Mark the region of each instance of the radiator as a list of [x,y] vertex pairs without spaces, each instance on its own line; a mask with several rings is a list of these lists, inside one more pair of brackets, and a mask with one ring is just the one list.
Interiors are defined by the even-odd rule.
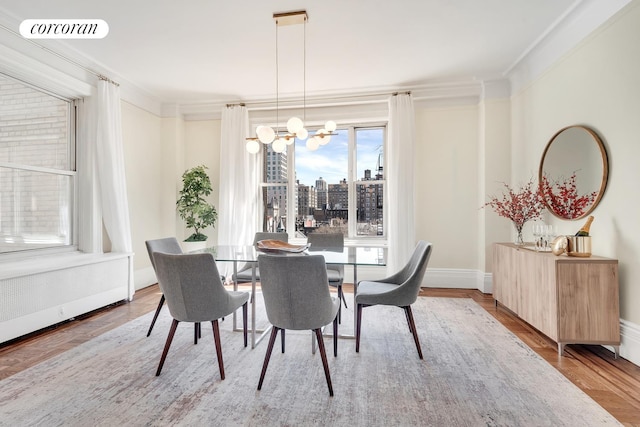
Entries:
[[0,265],[0,343],[16,338],[121,300],[128,299],[129,273],[131,258],[130,254],[91,254],[73,253]]

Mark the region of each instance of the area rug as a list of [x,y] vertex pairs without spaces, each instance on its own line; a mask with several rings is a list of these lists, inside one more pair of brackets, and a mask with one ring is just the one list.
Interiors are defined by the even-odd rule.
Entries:
[[[203,326],[203,337],[197,345],[193,344],[193,327],[189,324],[180,324],[161,375],[156,378],[155,373],[171,320],[167,309],[163,311],[150,338],[145,336],[152,314],[145,315],[62,354],[0,382],[0,426],[326,426],[587,426],[620,425],[614,418],[470,299],[438,298],[420,298],[413,308],[416,323],[425,359],[419,359],[402,310],[392,307],[371,307],[364,310],[360,353],[356,353],[354,339],[340,338],[337,359],[332,356],[332,337],[325,338],[335,396],[329,397],[319,354],[312,354],[311,332],[288,332],[285,354],[276,344],[261,392],[256,390],[267,344],[266,339],[254,349],[242,347],[242,333],[232,331],[230,317],[221,324],[226,380],[220,381],[210,323]],[[344,309],[340,333],[352,333],[353,311]]]

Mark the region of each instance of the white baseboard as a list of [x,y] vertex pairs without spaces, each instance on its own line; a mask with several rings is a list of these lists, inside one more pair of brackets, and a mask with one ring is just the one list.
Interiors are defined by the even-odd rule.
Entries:
[[[487,285],[485,283],[485,274],[477,270],[455,269],[432,269],[428,268],[424,276],[422,287],[459,289],[478,289],[486,294]],[[489,291],[491,287],[489,282]]]
[[640,366],[640,325],[621,319],[621,337],[620,356],[636,365]]

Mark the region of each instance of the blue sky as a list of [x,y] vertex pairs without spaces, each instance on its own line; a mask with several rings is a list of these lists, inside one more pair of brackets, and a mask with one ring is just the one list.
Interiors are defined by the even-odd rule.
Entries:
[[[296,165],[297,179],[303,184],[310,186],[315,186],[315,181],[321,177],[330,184],[337,183],[348,176],[348,131],[344,129],[337,129],[338,135],[334,135],[329,143],[320,147],[315,151],[309,151],[306,147],[306,141],[296,140]],[[375,176],[378,157],[383,139],[383,131],[380,127],[375,129],[361,129],[357,130],[358,149],[357,154],[357,179],[364,178],[364,169],[372,169],[372,176]]]

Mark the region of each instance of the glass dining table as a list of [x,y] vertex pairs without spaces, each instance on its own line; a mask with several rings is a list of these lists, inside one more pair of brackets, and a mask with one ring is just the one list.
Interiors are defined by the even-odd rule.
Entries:
[[[360,246],[345,246],[342,250],[333,248],[327,249],[310,247],[303,252],[297,253],[277,252],[284,256],[303,256],[313,254],[323,255],[327,265],[336,265],[353,266],[354,297],[357,290],[357,267],[362,266],[385,266],[387,258],[387,249],[382,247]],[[212,253],[216,262],[231,262],[233,266],[234,277],[238,275],[238,263],[251,265],[252,272],[251,293],[251,324],[249,328],[251,339],[251,346],[252,350],[268,333],[270,328],[261,331],[256,329],[256,271],[258,256],[263,253],[251,245],[243,246],[220,245],[196,251]],[[354,337],[357,311],[354,306],[354,335],[340,335],[340,337]],[[237,330],[235,312],[233,318],[233,329]],[[237,290],[237,283],[234,283],[234,290]]]

